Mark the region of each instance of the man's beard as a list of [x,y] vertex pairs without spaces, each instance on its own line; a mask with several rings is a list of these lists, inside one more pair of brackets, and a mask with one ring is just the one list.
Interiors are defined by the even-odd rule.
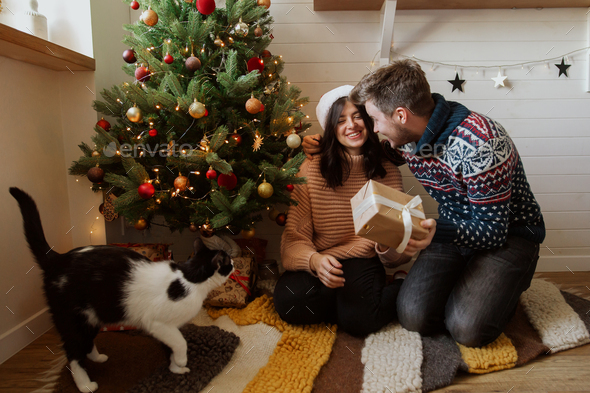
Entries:
[[410,129],[405,127],[397,126],[393,126],[396,138],[395,140],[388,138],[390,145],[394,148],[398,148],[408,143],[415,142],[415,137]]

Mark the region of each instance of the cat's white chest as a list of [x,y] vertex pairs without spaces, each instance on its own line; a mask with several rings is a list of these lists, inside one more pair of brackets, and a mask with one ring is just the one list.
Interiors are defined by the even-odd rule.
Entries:
[[[193,284],[185,280],[181,270],[173,271],[167,263],[139,263],[134,266],[131,274],[131,278],[125,288],[126,295],[124,300],[126,320],[130,323],[146,328],[155,322],[158,322],[179,327],[189,321],[200,309],[207,293],[204,289],[205,285]],[[170,296],[169,289],[172,283],[176,285],[182,296]],[[178,290],[174,293],[178,294]]]

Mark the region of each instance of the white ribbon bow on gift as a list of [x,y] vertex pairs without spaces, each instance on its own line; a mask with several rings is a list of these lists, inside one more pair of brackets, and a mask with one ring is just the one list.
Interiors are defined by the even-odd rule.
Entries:
[[422,211],[414,208],[420,205],[422,201],[419,195],[416,196],[405,205],[388,199],[380,195],[373,194],[365,198],[353,211],[353,219],[355,220],[359,217],[372,206],[376,204],[380,204],[402,212],[402,217],[404,225],[404,235],[402,241],[396,250],[399,253],[403,252],[407,245],[410,239],[412,231],[412,216],[422,219],[425,219],[425,215]]
[[[412,231],[412,214],[411,210],[418,206],[423,202],[418,194],[409,202],[403,206],[402,211],[402,216],[404,224],[404,235],[401,243],[396,249],[397,253],[402,253],[405,249],[410,239]],[[419,218],[425,219],[424,214],[420,211]]]

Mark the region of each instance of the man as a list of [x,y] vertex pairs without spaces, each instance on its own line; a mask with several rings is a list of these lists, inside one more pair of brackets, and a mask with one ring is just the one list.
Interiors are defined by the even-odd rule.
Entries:
[[[439,218],[423,220],[421,225],[430,230],[430,235],[422,241],[411,240],[404,253],[410,256],[421,251],[401,288],[397,304],[398,318],[404,328],[426,335],[436,334],[447,329],[456,341],[467,346],[483,346],[495,340],[502,332],[515,311],[521,293],[529,287],[538,260],[539,246],[545,238],[545,227],[540,208],[529,186],[520,157],[509,135],[499,123],[456,102],[446,101],[442,95],[430,92],[430,87],[419,64],[411,60],[402,60],[381,68],[363,78],[349,95],[355,104],[364,104],[368,113],[374,121],[374,131],[383,135],[394,149],[399,149],[413,174],[438,203]],[[304,138],[304,148],[308,154],[316,153],[318,136]]]

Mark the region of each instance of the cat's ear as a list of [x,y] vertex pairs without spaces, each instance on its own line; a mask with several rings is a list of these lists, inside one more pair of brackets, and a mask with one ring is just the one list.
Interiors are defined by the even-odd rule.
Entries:
[[205,248],[204,244],[200,237],[197,237],[194,242],[193,247],[194,254],[195,256],[201,251]]

